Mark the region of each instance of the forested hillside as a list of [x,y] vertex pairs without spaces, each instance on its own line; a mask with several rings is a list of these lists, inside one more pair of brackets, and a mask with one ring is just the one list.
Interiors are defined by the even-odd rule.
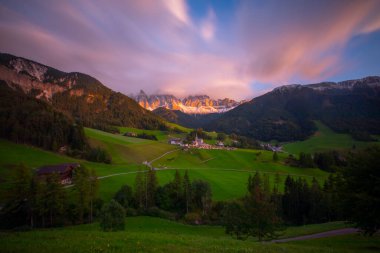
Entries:
[[0,81],[0,136],[18,143],[30,144],[47,149],[55,151],[62,146],[67,146],[72,149],[82,150],[86,144],[86,142],[82,126],[76,124],[70,116],[56,110],[52,106],[45,102],[28,96],[7,86],[4,81]]
[[132,99],[118,92],[113,91],[94,78],[88,75],[80,73],[66,73],[58,70],[26,59],[7,54],[0,54],[0,80],[3,80],[8,86],[16,88],[24,93],[28,95],[45,101],[58,110],[66,112],[71,115],[77,122],[86,126],[104,129],[114,125],[151,129],[160,129],[165,128],[164,122],[152,113],[142,108]]
[[333,83],[324,83],[308,85],[292,85],[279,87],[268,93],[253,99],[224,114],[218,119],[211,122],[205,128],[232,133],[250,136],[263,141],[275,140],[282,141],[302,140],[311,135],[316,129],[313,120],[319,120],[334,130],[341,133],[349,133],[358,140],[371,140],[371,134],[380,134],[380,77],[367,77],[362,79]]
[[206,125],[213,120],[217,120],[223,114],[219,113],[199,114],[187,114],[179,110],[172,110],[162,107],[161,107],[154,110],[153,113],[157,115],[170,122],[182,125],[191,128],[198,128],[202,127]]

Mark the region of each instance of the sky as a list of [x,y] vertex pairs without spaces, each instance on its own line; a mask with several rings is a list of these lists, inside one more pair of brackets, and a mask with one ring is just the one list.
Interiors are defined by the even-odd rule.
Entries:
[[0,52],[21,56],[67,72],[82,72],[93,76],[112,89],[127,94],[136,93],[142,89],[147,93],[173,94],[179,97],[203,94],[216,98],[248,99],[264,93],[278,86],[288,84],[305,84],[326,81],[339,81],[364,77],[370,75],[380,75],[380,1],[376,0],[264,0],[231,1],[227,0],[64,0],[57,1],[40,0],[0,0]]

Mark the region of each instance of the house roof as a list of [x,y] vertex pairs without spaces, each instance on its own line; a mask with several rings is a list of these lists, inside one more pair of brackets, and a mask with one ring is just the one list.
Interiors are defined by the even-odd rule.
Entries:
[[67,164],[49,165],[38,168],[36,172],[39,175],[54,173],[61,173],[65,172],[68,168],[72,168],[72,169],[80,167],[80,165],[76,163],[67,163]]

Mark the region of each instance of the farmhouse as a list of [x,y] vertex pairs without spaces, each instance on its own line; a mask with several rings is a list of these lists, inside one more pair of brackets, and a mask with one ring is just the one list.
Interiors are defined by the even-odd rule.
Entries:
[[269,144],[270,143],[264,143],[260,144],[260,145],[263,149],[275,152],[282,152],[282,146]]
[[76,167],[77,169],[81,165],[74,163],[70,164],[49,165],[38,168],[36,172],[38,177],[43,178],[54,173],[58,174],[59,175],[61,184],[71,184],[72,182],[73,175],[73,171]]
[[169,144],[174,145],[181,145],[182,144],[182,140],[179,138],[173,138],[169,140]]
[[137,137],[137,133],[131,132],[127,132],[123,135],[125,136],[132,137]]

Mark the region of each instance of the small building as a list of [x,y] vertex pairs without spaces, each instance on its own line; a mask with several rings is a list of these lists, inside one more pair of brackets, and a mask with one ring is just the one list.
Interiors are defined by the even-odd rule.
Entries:
[[215,144],[220,147],[224,147],[224,143],[221,141],[219,141]]
[[72,182],[74,169],[80,167],[80,165],[75,163],[71,163],[73,164],[67,164],[49,165],[41,167],[36,170],[37,176],[41,178],[45,178],[47,176],[55,173],[59,175],[61,184],[65,185],[67,184],[71,184]]
[[182,140],[179,138],[173,138],[169,140],[169,144],[174,145],[181,145],[182,144]]
[[132,137],[137,137],[137,133],[131,132],[127,132],[123,135],[125,136]]

